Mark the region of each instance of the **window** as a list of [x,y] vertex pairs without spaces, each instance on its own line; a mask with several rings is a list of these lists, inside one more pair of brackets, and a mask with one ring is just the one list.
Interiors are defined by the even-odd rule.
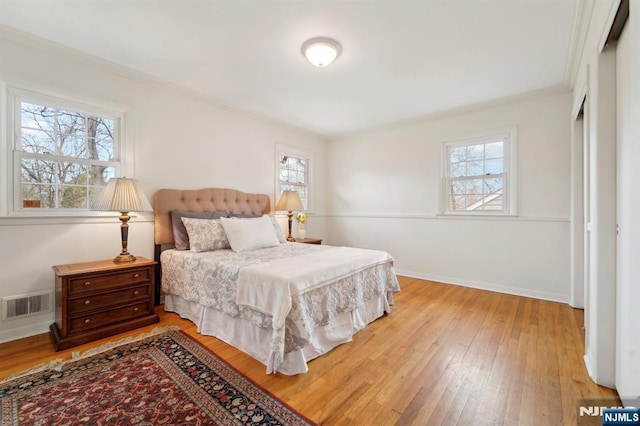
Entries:
[[282,193],[287,190],[297,191],[305,210],[308,210],[309,206],[308,202],[309,198],[309,172],[310,160],[307,154],[290,150],[279,146],[277,158],[277,166],[278,172],[276,202]]
[[121,115],[77,103],[17,90],[10,91],[13,108],[14,137],[12,142],[13,164],[13,212],[56,211],[77,212],[81,210],[89,210],[92,202],[97,196],[109,178],[119,175],[121,164],[119,159]]
[[444,213],[497,214],[515,214],[514,172],[515,166],[512,162],[515,143],[515,130],[511,130],[480,137],[461,140],[445,143],[444,150]]

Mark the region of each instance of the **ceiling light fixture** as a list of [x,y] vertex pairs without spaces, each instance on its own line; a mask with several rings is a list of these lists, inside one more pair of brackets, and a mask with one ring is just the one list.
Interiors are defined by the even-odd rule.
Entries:
[[341,53],[341,47],[339,43],[332,39],[324,37],[317,37],[306,41],[302,46],[302,53],[312,65],[319,67],[325,67],[332,63]]

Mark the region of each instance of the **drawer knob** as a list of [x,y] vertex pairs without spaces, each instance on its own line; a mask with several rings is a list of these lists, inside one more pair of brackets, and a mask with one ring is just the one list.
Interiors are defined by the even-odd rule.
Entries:
[[85,300],[84,303],[86,305],[88,305],[92,302],[89,300]]
[[134,308],[134,312],[137,312],[139,309],[140,308],[136,307]]
[[92,283],[89,281],[88,281],[84,282],[85,287],[86,286],[88,286]]
[[89,324],[90,323],[90,319],[85,319],[84,322],[85,324]]
[[135,292],[134,290],[134,295],[138,295],[139,293],[139,292],[137,289]]
[[134,278],[139,278],[140,276],[140,274],[139,273],[135,273],[134,276]]

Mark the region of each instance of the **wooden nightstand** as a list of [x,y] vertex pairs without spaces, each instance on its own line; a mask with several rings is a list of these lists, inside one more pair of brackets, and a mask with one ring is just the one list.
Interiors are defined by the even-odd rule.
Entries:
[[50,328],[56,350],[65,349],[143,326],[158,322],[159,318],[154,311],[154,274],[156,262],[138,256],[136,262],[117,264],[109,260],[54,266],[56,299],[56,322]]
[[295,241],[296,242],[300,243],[313,244],[319,245],[322,244],[322,239],[310,238],[296,238]]

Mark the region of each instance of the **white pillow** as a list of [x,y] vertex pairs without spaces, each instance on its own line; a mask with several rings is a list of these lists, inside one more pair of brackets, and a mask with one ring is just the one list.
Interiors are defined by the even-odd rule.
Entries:
[[230,244],[232,250],[236,252],[248,251],[268,247],[279,246],[279,242],[272,222],[268,215],[263,215],[262,217],[241,219],[239,218],[221,218],[221,223]]
[[195,252],[212,251],[222,249],[229,249],[230,245],[225,232],[220,222],[220,219],[205,219],[181,217],[189,238],[190,246],[190,250]]

